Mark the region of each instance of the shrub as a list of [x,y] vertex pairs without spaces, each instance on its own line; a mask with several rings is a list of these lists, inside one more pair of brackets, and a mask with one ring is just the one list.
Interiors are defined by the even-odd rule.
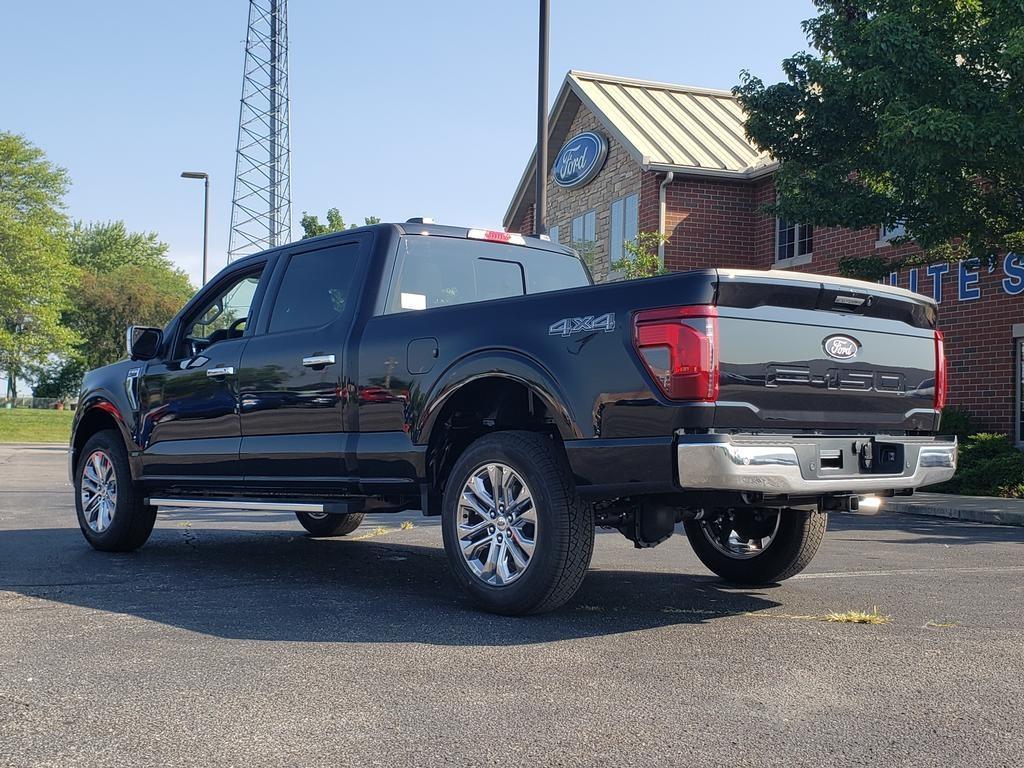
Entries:
[[939,434],[948,435],[956,435],[960,441],[964,441],[978,432],[974,419],[968,411],[953,407],[947,407],[942,410]]
[[658,255],[658,249],[661,244],[668,242],[668,238],[657,232],[640,232],[634,240],[622,242],[626,253],[623,257],[611,264],[611,269],[623,272],[626,279],[639,279],[667,273],[666,269],[661,265]]
[[927,489],[934,492],[981,496],[1000,496],[1014,498],[1024,498],[1024,453],[1016,448],[1004,434],[979,433],[967,437],[960,445],[958,472],[949,482]]

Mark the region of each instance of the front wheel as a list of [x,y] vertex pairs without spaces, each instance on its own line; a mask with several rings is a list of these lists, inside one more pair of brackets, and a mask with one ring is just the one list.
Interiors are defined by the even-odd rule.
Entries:
[[520,615],[549,611],[562,605],[576,593],[588,569],[594,545],[594,525],[591,507],[580,498],[563,452],[550,437],[529,432],[511,431],[489,434],[472,443],[459,458],[448,478],[442,505],[442,529],[445,549],[453,576],[480,606],[497,614]]
[[133,484],[126,448],[120,434],[113,430],[104,430],[97,433],[88,440],[82,449],[75,473],[75,496],[78,521],[83,534],[91,546],[101,551],[130,551],[142,546],[148,538],[154,526],[157,510],[155,506],[147,505],[140,490]]
[[762,585],[776,583],[796,575],[808,565],[818,550],[827,526],[827,513],[795,509],[761,509],[757,510],[725,510],[698,520],[685,521],[684,526],[691,546],[704,565],[727,581],[742,585]]

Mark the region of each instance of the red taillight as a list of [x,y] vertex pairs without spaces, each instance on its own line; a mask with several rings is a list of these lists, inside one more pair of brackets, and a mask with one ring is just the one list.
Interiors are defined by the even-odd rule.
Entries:
[[719,391],[718,320],[716,306],[684,306],[638,312],[634,317],[634,345],[641,359],[665,396],[673,400],[712,401],[717,399]]
[[941,409],[945,407],[947,396],[947,363],[944,348],[944,338],[941,331],[935,330],[935,372],[934,405],[935,409]]

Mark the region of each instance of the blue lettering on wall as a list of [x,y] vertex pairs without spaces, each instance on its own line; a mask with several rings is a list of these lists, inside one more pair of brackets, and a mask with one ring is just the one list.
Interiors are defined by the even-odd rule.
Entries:
[[908,273],[908,287],[910,291],[914,292],[918,292],[918,272],[917,268],[911,268]]
[[1011,296],[1015,296],[1024,293],[1024,264],[1021,263],[1020,255],[1012,252],[1006,254],[1003,261],[1003,270],[1007,277],[1002,280],[1002,287],[1005,293]]
[[962,301],[975,300],[980,298],[981,294],[979,284],[978,268],[979,264],[977,258],[959,262],[958,300]]
[[941,279],[949,270],[949,263],[944,263],[933,264],[926,268],[927,274],[933,278],[933,299],[940,304],[942,300],[942,290]]
[[892,286],[898,286],[898,272],[891,272],[889,276],[889,284]]

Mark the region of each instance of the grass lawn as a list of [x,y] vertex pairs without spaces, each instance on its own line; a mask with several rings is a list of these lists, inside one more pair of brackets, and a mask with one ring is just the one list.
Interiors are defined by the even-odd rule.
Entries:
[[74,412],[69,410],[63,411],[22,408],[18,409],[0,409],[0,443],[58,443],[67,444],[70,438],[70,431]]

